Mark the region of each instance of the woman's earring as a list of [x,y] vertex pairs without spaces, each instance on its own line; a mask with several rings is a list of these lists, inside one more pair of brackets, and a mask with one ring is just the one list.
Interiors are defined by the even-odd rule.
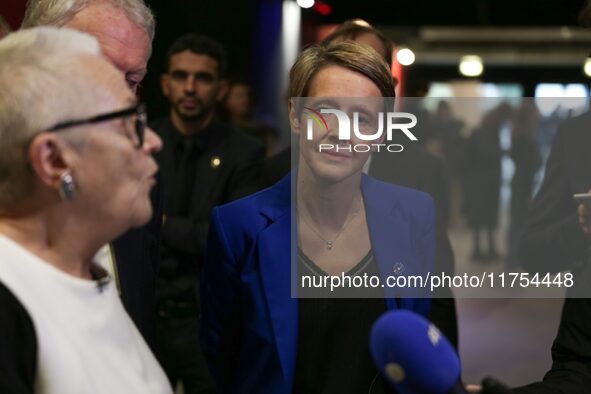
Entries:
[[60,197],[65,201],[71,201],[75,196],[75,187],[74,180],[70,172],[66,170],[61,176],[61,181],[59,191]]

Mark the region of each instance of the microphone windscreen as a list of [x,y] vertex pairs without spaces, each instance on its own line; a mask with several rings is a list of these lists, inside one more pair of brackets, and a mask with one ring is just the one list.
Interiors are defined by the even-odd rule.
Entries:
[[384,376],[393,383],[399,394],[446,394],[454,391],[454,387],[460,382],[461,368],[458,356],[454,348],[438,329],[426,319],[410,311],[399,310],[387,312],[377,320],[372,328],[370,338],[370,347],[374,361]]

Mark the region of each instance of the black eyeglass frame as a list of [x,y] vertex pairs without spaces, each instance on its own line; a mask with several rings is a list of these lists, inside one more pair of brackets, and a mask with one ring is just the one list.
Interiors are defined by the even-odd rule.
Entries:
[[137,144],[135,148],[139,149],[144,145],[145,130],[147,126],[147,118],[145,106],[142,102],[131,107],[108,113],[98,115],[85,119],[74,120],[62,122],[46,130],[50,132],[56,132],[64,129],[82,125],[93,124],[115,119],[133,115],[137,116],[135,123],[135,130],[138,140]]

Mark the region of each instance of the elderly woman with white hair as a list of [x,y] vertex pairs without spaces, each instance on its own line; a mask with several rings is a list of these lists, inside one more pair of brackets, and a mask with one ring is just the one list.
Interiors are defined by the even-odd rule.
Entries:
[[0,393],[54,393],[58,394],[107,393],[172,393],[171,389],[162,370],[121,304],[115,284],[93,258],[101,246],[130,228],[144,225],[152,215],[149,193],[158,167],[151,156],[161,148],[161,141],[145,124],[145,114],[119,71],[100,55],[99,43],[90,36],[67,29],[39,28],[13,33],[0,41],[0,208],[0,355]]

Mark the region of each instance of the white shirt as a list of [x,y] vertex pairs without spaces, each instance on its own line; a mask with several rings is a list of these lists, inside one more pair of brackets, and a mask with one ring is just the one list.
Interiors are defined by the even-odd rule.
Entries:
[[135,326],[124,309],[113,281],[99,288],[96,281],[82,279],[67,274],[34,255],[10,239],[0,235],[0,280],[18,299],[31,317],[35,330],[38,348],[37,357],[36,394],[171,394],[172,390],[164,373]]

